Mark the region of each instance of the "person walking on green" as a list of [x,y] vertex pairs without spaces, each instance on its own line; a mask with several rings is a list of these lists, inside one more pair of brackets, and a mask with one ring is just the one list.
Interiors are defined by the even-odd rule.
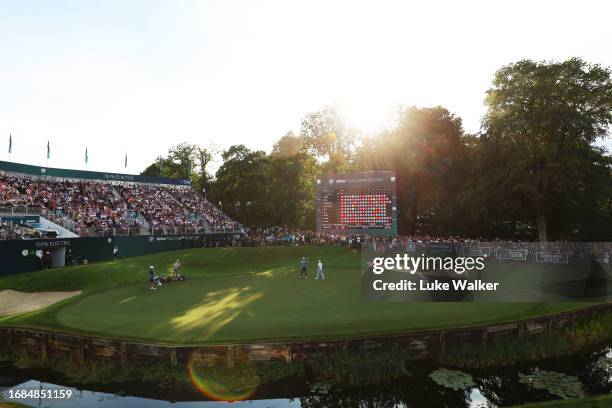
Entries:
[[172,266],[174,278],[176,280],[178,280],[180,275],[181,275],[180,272],[181,264],[179,260],[177,259],[173,264]]
[[316,280],[320,279],[324,281],[325,277],[323,270],[323,265],[321,260],[318,260],[317,269],[317,274],[315,278]]
[[303,256],[300,262],[300,272],[298,276],[300,278],[305,277],[303,278],[307,278],[307,267],[308,263],[306,258],[304,257]]

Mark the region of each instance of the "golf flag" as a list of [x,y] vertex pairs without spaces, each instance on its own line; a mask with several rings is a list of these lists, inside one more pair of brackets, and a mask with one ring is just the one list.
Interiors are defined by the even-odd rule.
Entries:
[[85,164],[89,163],[88,162],[88,149],[86,146],[85,157]]
[[47,159],[51,158],[50,157],[50,144],[48,140],[47,147]]
[[124,168],[127,168],[128,159],[127,156],[127,152],[125,155]]
[[8,150],[9,156],[12,152],[12,134],[10,134],[9,137],[9,143]]

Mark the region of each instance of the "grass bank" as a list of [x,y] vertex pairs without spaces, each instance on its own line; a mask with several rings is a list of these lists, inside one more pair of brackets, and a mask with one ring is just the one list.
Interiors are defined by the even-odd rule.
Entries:
[[553,331],[546,335],[527,337],[505,337],[491,342],[485,346],[472,344],[449,345],[445,351],[438,356],[438,363],[465,368],[484,368],[557,357],[582,350],[586,348],[612,340],[612,311],[590,319],[577,322],[569,326]]
[[129,363],[121,365],[114,362],[96,361],[81,362],[74,358],[61,358],[42,361],[39,355],[11,349],[4,349],[0,355],[0,361],[11,361],[14,366],[21,369],[44,369],[48,372],[58,374],[70,383],[85,384],[115,384],[135,382],[142,382],[169,389],[191,389],[193,385],[205,384],[209,387],[214,387],[222,384],[225,391],[232,393],[242,393],[246,391],[253,390],[263,384],[270,384],[285,379],[302,377],[306,371],[304,365],[298,363],[290,364],[278,361],[265,361],[242,364],[230,369],[223,366],[213,367],[201,366],[194,362],[187,365],[180,364],[172,366],[164,362],[149,362]]

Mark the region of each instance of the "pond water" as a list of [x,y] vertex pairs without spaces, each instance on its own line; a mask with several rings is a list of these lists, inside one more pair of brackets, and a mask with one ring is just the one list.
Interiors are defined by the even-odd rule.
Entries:
[[[560,398],[544,390],[535,390],[519,381],[519,373],[528,374],[538,370],[554,371],[578,377],[587,395],[598,395],[612,392],[612,343],[568,356],[532,363],[481,370],[461,370],[472,375],[474,385],[466,389],[456,390],[440,386],[429,377],[430,372],[440,367],[421,362],[413,368],[412,375],[389,385],[377,387],[333,387],[328,391],[314,390],[310,379],[300,378],[259,387],[247,400],[235,402],[212,401],[196,389],[183,389],[163,388],[151,383],[93,384],[82,385],[72,384],[51,373],[39,370],[21,370],[6,363],[0,365],[0,393],[4,399],[36,407],[70,408],[77,407],[105,408],[110,407],[145,408],[159,407],[194,408],[227,406],[259,408],[270,407],[390,407],[442,407],[479,408],[505,406]],[[71,391],[70,399],[38,399],[33,397],[18,399],[9,399],[18,390],[44,390],[48,394],[59,395],[59,390]]]

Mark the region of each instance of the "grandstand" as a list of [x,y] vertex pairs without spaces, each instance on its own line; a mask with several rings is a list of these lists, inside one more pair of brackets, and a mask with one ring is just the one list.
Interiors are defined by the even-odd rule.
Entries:
[[0,224],[2,228],[0,239],[23,238],[23,229],[16,224],[37,224],[41,237],[45,229],[57,232],[58,237],[73,237],[135,235],[186,234],[240,230],[241,226],[208,201],[191,187],[189,181],[165,178],[59,169],[54,169],[4,162],[0,162]]

